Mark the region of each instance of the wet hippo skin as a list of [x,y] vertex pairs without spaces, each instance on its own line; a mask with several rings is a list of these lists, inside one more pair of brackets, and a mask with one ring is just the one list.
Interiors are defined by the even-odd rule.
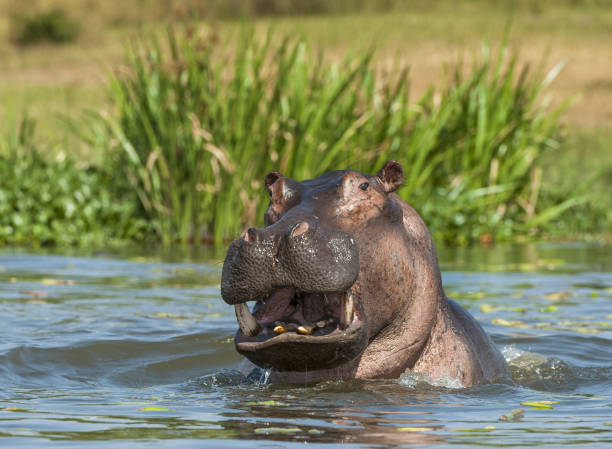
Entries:
[[[508,375],[508,368],[501,354],[480,326],[468,312],[446,297],[442,287],[436,252],[429,231],[415,210],[394,193],[404,181],[403,169],[399,163],[390,160],[375,176],[348,170],[333,171],[300,183],[275,172],[266,175],[265,184],[270,196],[263,229],[248,229],[245,235],[230,244],[223,267],[221,290],[224,301],[235,306],[239,325],[235,338],[236,349],[256,365],[271,369],[272,382],[303,383],[335,379],[366,378],[395,378],[408,370],[425,374],[434,379],[443,378],[459,380],[463,386],[479,385]],[[256,302],[251,311],[246,304],[250,301]]]

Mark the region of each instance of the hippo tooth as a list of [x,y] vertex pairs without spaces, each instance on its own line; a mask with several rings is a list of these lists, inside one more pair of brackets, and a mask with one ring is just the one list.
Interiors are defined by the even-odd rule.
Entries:
[[260,327],[256,320],[251,313],[246,303],[235,304],[235,311],[238,323],[243,333],[248,336],[254,336],[260,331]]
[[276,321],[274,325],[273,331],[277,334],[281,334],[287,332],[294,332],[298,330],[298,326],[292,323],[285,323],[280,321]]
[[317,326],[310,325],[302,326],[304,325],[297,327],[297,332],[303,335],[311,335],[314,330],[316,327]]
[[351,324],[353,320],[354,298],[352,291],[349,289],[343,297],[341,315],[340,324],[340,328],[343,329],[347,327]]

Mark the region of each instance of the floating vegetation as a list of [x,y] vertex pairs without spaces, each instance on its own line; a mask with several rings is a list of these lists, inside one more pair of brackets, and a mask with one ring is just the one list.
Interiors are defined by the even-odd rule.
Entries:
[[14,407],[10,406],[12,407],[4,407],[0,408],[0,410],[4,411],[15,412],[24,413],[31,412],[31,410],[19,407]]
[[553,404],[557,404],[559,402],[557,401],[542,400],[540,401],[529,401],[521,402],[521,405],[528,406],[534,409],[554,409]]
[[502,318],[495,318],[491,320],[492,325],[493,324],[511,327],[524,329],[528,329],[532,327],[528,324],[518,320],[513,320],[509,321]]
[[522,409],[515,409],[510,412],[505,414],[503,414],[499,417],[499,421],[512,422],[520,421],[524,416],[524,410]]
[[549,305],[549,306],[538,308],[539,312],[545,313],[554,312],[558,312],[558,307],[554,305]]
[[53,279],[46,278],[41,280],[41,283],[45,285],[74,285],[75,281],[71,280]]
[[466,292],[452,291],[447,293],[448,297],[455,299],[475,300],[479,300],[483,299],[487,297],[487,293],[483,291]]
[[140,408],[139,407],[138,411],[145,411],[150,412],[150,411],[154,412],[171,411],[176,411],[175,409],[163,407],[155,406],[148,406]]
[[571,295],[567,292],[553,292],[555,293],[550,293],[545,295],[544,298],[545,299],[553,301],[558,301],[568,299]]
[[516,312],[523,313],[523,314],[527,312],[527,308],[525,307],[512,307],[500,306],[496,306],[489,304],[484,304],[480,306],[480,311],[483,313],[488,313],[500,311],[512,311]]
[[495,430],[495,426],[484,426],[486,427],[478,428],[460,428],[450,429],[457,432],[466,432],[475,433],[490,432],[494,430]]
[[257,428],[253,431],[258,434],[270,435],[275,434],[292,434],[302,432],[302,429],[295,427],[288,427],[284,428],[280,427],[267,427],[263,428]]
[[286,403],[274,400],[266,400],[264,401],[250,401],[245,403],[245,405],[252,406],[287,406],[288,404]]

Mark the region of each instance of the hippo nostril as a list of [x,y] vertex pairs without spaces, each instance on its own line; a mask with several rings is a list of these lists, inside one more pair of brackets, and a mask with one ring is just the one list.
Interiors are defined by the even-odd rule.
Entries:
[[291,235],[292,238],[298,237],[302,235],[308,231],[309,229],[309,225],[307,222],[303,221],[298,223],[292,228],[290,236]]
[[258,239],[258,234],[256,229],[254,228],[249,228],[245,234],[244,239],[245,242],[250,243],[256,242]]

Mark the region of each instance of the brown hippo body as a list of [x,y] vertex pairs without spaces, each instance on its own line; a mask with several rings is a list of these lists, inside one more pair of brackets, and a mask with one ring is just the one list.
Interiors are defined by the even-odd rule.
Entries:
[[[428,375],[432,379],[457,379],[464,386],[483,384],[508,375],[508,369],[503,357],[474,318],[444,295],[436,252],[429,232],[418,214],[394,192],[403,182],[403,169],[398,163],[390,161],[375,177],[348,170],[331,172],[309,181],[297,182],[273,172],[265,178],[271,198],[266,217],[266,228],[252,229],[230,245],[223,269],[222,294],[225,301],[236,306],[240,328],[235,339],[237,350],[257,365],[272,369],[272,382],[302,383],[336,379],[367,378],[396,378],[408,370]],[[245,306],[246,301],[257,301],[252,314]]]

